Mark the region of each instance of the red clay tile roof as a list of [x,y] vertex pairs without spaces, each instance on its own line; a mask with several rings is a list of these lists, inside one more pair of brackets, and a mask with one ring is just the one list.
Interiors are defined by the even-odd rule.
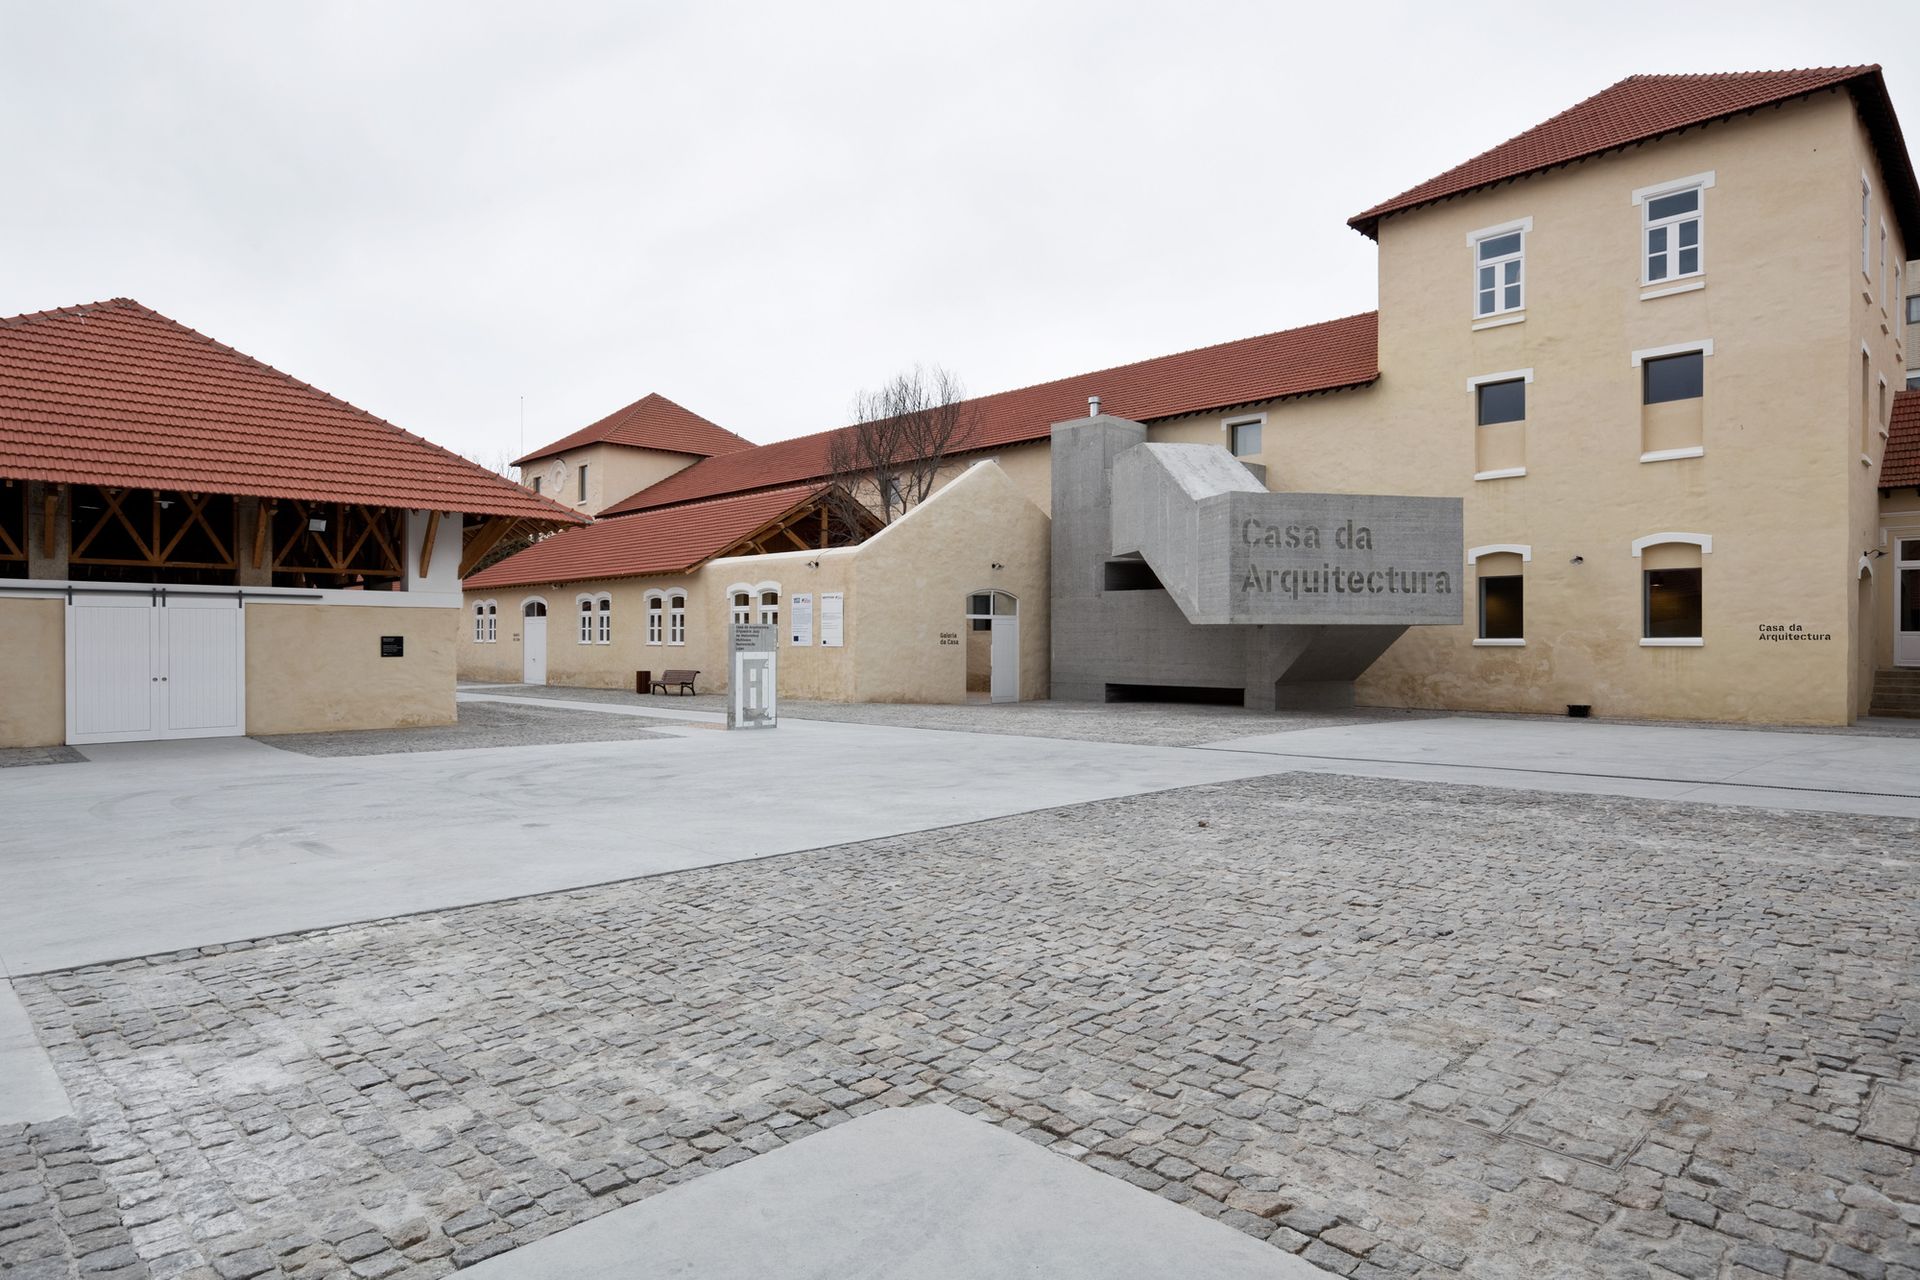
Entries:
[[465,579],[466,590],[686,572],[815,499],[823,487],[802,485],[735,495],[563,531]]
[[588,444],[607,442],[640,448],[702,456],[710,456],[752,448],[754,444],[658,394],[653,392],[600,420],[513,461],[514,466]]
[[[979,451],[1047,439],[1053,423],[1085,417],[1089,395],[1100,395],[1105,413],[1139,420],[1160,419],[1295,395],[1364,385],[1377,378],[1377,313],[1371,312],[1162,357],[971,400],[978,411],[973,434],[955,447],[954,452]],[[828,441],[837,432],[824,432],[703,460],[602,511],[606,517],[776,485],[826,478]]]
[[1920,390],[1902,390],[1895,395],[1891,417],[1890,432],[1877,481],[1879,488],[1888,489],[1910,486],[1920,487]]
[[126,299],[0,319],[0,476],[47,481],[293,498],[514,517],[569,525],[582,522],[579,515],[483,468]]
[[1670,133],[1836,86],[1846,86],[1870,131],[1909,243],[1920,243],[1920,191],[1878,65],[1739,73],[1630,76],[1543,123],[1348,220],[1350,226],[1375,239],[1379,222],[1386,216]]

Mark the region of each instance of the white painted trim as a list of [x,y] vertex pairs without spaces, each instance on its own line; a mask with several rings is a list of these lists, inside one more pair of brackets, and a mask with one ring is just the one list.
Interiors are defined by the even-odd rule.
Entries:
[[1519,219],[1469,232],[1466,236],[1466,244],[1470,247],[1476,246],[1481,240],[1507,234],[1516,231],[1530,233],[1533,229],[1533,219],[1530,215]]
[[1638,206],[1653,198],[1693,188],[1712,189],[1717,181],[1715,171],[1710,170],[1703,173],[1648,186],[1633,190],[1631,198],[1632,205]]
[[1476,638],[1471,642],[1473,647],[1524,647],[1527,642],[1523,639],[1494,639]]
[[1654,638],[1642,637],[1639,642],[1642,647],[1702,647],[1704,643],[1703,638]]
[[1643,452],[1638,459],[1642,464],[1689,458],[1696,458],[1704,455],[1704,446],[1693,446],[1681,448]]
[[1705,356],[1712,356],[1714,352],[1714,340],[1710,338],[1697,340],[1638,350],[1631,353],[1631,367],[1639,368],[1645,360],[1698,351]]
[[1477,321],[1471,325],[1472,330],[1476,331],[1523,323],[1526,319],[1524,308],[1518,311]]
[[1229,431],[1231,427],[1239,425],[1256,424],[1264,426],[1267,420],[1267,415],[1264,411],[1256,414],[1241,415],[1221,420],[1221,429],[1225,432]]
[[1873,466],[1873,460],[1869,455],[1862,453],[1859,460],[1862,465],[1870,467]]
[[1465,382],[1469,394],[1482,385],[1521,380],[1530,385],[1534,380],[1534,370],[1530,368],[1469,377]]
[[1642,290],[1641,301],[1706,289],[1705,279],[1694,279],[1684,283],[1670,287],[1648,288]]
[[1482,556],[1494,554],[1517,554],[1521,556],[1523,563],[1530,563],[1532,558],[1531,546],[1527,544],[1487,544],[1467,550],[1467,562],[1470,566],[1475,564]]
[[1523,477],[1527,474],[1527,469],[1523,467],[1493,470],[1475,473],[1473,478],[1476,482]]
[[1710,554],[1713,549],[1711,535],[1681,532],[1662,532],[1644,536],[1633,540],[1631,544],[1631,553],[1634,558],[1641,558],[1644,549],[1650,546],[1668,544],[1683,544],[1698,546],[1704,554]]
[[518,603],[515,616],[527,617],[526,606],[536,601],[541,604],[546,611],[542,616],[551,617],[552,613],[551,605],[544,597],[537,595],[524,596]]

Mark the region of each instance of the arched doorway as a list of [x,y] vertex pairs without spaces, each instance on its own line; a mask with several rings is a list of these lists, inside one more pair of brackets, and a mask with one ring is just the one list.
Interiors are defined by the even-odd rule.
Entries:
[[547,605],[543,599],[536,597],[524,601],[522,611],[523,683],[544,685],[547,681]]
[[1020,653],[1018,603],[1016,597],[1006,591],[986,590],[968,593],[966,604],[967,691],[970,697],[982,695],[997,703],[1018,701],[1020,688],[1019,657]]

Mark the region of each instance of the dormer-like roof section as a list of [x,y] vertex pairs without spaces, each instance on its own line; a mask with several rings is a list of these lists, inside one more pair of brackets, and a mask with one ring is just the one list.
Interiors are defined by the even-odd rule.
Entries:
[[[1376,312],[1366,313],[1161,357],[970,400],[975,411],[971,435],[954,443],[952,453],[978,452],[1048,439],[1053,424],[1086,416],[1088,396],[1099,395],[1106,413],[1139,420],[1160,419],[1366,385],[1378,376]],[[602,518],[773,486],[827,480],[830,439],[855,428],[842,428],[705,459],[601,511]]]
[[585,445],[605,443],[704,457],[730,453],[754,447],[752,443],[656,393],[652,393],[583,428],[516,459],[512,465],[517,466]]
[[1841,86],[1851,94],[1871,137],[1889,187],[1889,195],[1909,245],[1920,243],[1920,190],[1878,64],[1872,65],[1736,73],[1630,76],[1548,120],[1451,169],[1349,219],[1349,225],[1375,239],[1380,221],[1391,215],[1687,129]]
[[125,298],[0,319],[0,476],[16,479],[298,499],[501,516],[552,524],[578,524],[583,517],[488,470]]

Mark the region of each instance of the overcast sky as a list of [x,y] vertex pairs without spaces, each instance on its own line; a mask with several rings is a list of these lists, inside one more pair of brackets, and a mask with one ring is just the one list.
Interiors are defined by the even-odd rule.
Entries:
[[945,364],[978,394],[1370,309],[1376,298],[1374,250],[1344,219],[1632,74],[1881,62],[1909,129],[1920,129],[1920,48],[1910,3],[1587,4],[1572,6],[1218,3],[676,4],[606,3],[0,3],[0,315],[127,295],[418,433],[490,462],[510,456],[538,445],[654,390],[761,443],[842,424],[855,393],[916,362]]

